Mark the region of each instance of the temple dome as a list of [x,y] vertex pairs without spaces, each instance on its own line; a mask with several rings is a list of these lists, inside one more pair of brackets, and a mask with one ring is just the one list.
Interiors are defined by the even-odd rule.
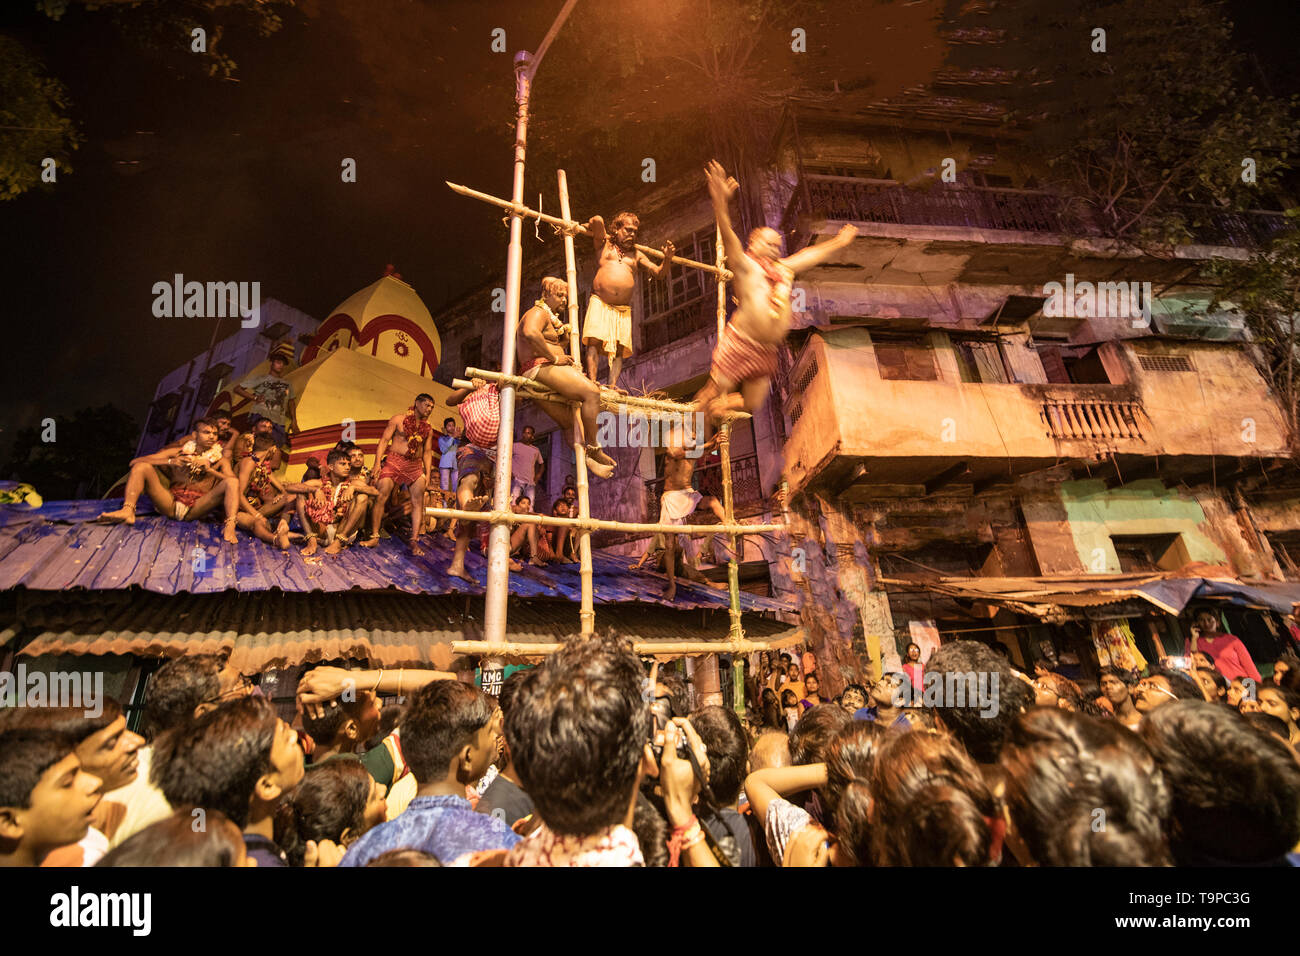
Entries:
[[389,266],[389,274],[355,293],[338,306],[322,324],[301,357],[305,366],[326,352],[344,348],[364,353],[430,380],[438,366],[441,349],[440,337],[430,312],[412,287],[403,281]]

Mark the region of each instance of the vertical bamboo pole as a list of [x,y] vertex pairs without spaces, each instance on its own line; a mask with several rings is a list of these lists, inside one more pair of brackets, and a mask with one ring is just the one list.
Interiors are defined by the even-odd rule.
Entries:
[[[594,609],[590,529],[583,528],[579,532],[579,545],[581,588],[580,631],[582,635],[594,634]],[[582,368],[582,359],[578,320],[579,309],[576,264],[573,235],[566,233],[564,237],[568,291],[568,323],[570,327],[570,346],[572,357],[578,370]],[[579,409],[573,409],[573,422],[572,439],[574,452],[579,518],[590,518],[589,484],[586,460],[586,445],[584,429]],[[570,220],[570,207],[566,172],[562,168],[557,174],[561,213],[563,219]]]
[[[739,572],[737,560],[738,537],[733,534],[728,537],[733,556],[728,563],[729,613],[730,617],[729,638],[733,639],[743,635],[740,619],[739,594]],[[730,434],[731,424],[729,420],[721,426],[719,446],[723,479],[724,511],[727,523],[734,523],[734,509],[730,454]],[[715,263],[720,272],[717,287],[716,314],[718,338],[719,343],[724,332],[726,317],[726,282],[721,273],[725,266],[725,255],[720,226],[715,226]],[[741,655],[734,655],[733,660],[733,706],[738,714],[743,717],[745,712],[744,681],[744,665]]]

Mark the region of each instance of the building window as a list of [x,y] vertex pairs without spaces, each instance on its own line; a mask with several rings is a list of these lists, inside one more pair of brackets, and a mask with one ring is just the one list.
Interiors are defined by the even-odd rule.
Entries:
[[1179,533],[1158,535],[1112,535],[1111,539],[1122,572],[1140,572],[1175,571],[1190,563],[1190,557]]
[[962,382],[997,384],[1005,384],[1010,380],[1000,345],[997,341],[969,340],[961,340],[953,339],[953,345]]
[[1035,348],[1042,363],[1047,381],[1054,384],[1113,384],[1101,360],[1097,347],[1073,348],[1062,346],[1036,344]]
[[935,381],[939,378],[933,350],[929,343],[919,340],[879,340],[874,342],[874,350],[881,378],[887,380]]
[[[716,277],[697,269],[675,266],[670,269],[668,281],[647,279],[641,282],[642,308],[645,321],[649,322],[660,316],[692,303],[706,295],[716,295]],[[673,239],[677,254],[700,262],[711,263],[715,261],[714,241],[715,235],[714,227],[710,226],[680,239]]]

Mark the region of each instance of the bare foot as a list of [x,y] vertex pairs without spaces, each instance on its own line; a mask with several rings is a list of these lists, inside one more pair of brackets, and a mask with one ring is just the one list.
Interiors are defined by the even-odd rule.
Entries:
[[479,511],[486,507],[490,502],[490,497],[485,495],[481,495],[470,498],[467,502],[463,510],[472,511]]
[[319,542],[317,537],[313,536],[308,539],[307,545],[300,552],[302,556],[309,557],[315,554],[319,547]]
[[465,581],[471,584],[477,584],[474,578],[469,575],[462,566],[456,566],[454,565],[448,568],[447,574]]
[[374,534],[360,541],[360,546],[368,548],[373,548],[377,546],[380,540],[380,536],[378,534]]
[[603,465],[606,465],[612,468],[616,466],[617,462],[613,459],[599,446],[588,446],[588,458]]
[[664,594],[665,599],[669,601],[675,600],[676,590],[676,582],[674,581],[669,583],[665,589]]
[[508,567],[510,571],[517,572],[523,570],[523,565],[519,562],[513,559],[509,559]]
[[421,548],[417,539],[412,539],[409,544],[410,551],[413,556],[421,556],[425,555],[425,551]]
[[282,520],[277,526],[274,536],[275,545],[281,550],[287,550],[290,545],[290,529],[288,523]]
[[535,556],[531,558],[529,562],[532,566],[541,568],[546,566],[547,562]]
[[96,520],[100,522],[111,523],[124,523],[128,525],[134,525],[136,518],[135,511],[131,508],[124,507],[115,511],[102,513]]
[[223,539],[226,543],[235,544],[239,544],[239,539],[236,533],[236,522],[234,518],[229,518],[224,522]]
[[336,536],[324,549],[324,553],[328,555],[336,555],[342,552],[343,547],[343,543],[340,538]]
[[592,458],[588,458],[587,464],[587,468],[590,474],[602,479],[608,479],[612,477],[615,471],[615,467],[610,465],[606,465],[597,461]]

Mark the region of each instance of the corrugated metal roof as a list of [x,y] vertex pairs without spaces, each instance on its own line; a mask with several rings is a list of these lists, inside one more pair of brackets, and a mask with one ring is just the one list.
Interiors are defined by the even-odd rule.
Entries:
[[[368,659],[381,666],[450,665],[452,640],[482,640],[483,598],[471,596],[419,596],[395,592],[353,591],[323,595],[280,592],[166,595],[135,590],[57,593],[18,590],[3,596],[2,613],[13,622],[3,639],[18,635],[24,654],[124,654],[163,656],[231,650],[235,666],[247,673],[306,662],[341,658]],[[723,640],[728,636],[729,620],[726,610],[675,610],[658,606],[632,604],[598,615],[598,627],[611,626],[633,641]],[[508,609],[507,642],[552,643],[579,635],[578,609],[572,602],[513,598]],[[746,636],[759,640],[792,634],[790,624],[750,615],[745,620]]]
[[[452,544],[443,536],[426,536],[426,556],[412,557],[402,541],[384,538],[375,549],[352,547],[335,558],[321,555],[305,560],[295,548],[285,553],[243,534],[237,547],[223,543],[218,524],[173,521],[142,512],[133,527],[95,524],[98,514],[119,505],[118,501],[48,501],[40,510],[17,505],[0,507],[0,592],[18,588],[43,591],[140,589],[161,594],[216,594],[231,590],[243,593],[277,590],[293,593],[395,590],[413,595],[482,595],[485,585],[472,586],[445,573],[452,556]],[[726,607],[727,592],[679,580],[676,600],[670,604],[661,597],[665,579],[661,574],[630,570],[630,558],[593,553],[594,600],[597,604],[642,603],[681,609]],[[538,569],[526,564],[523,571],[510,573],[510,594],[519,598],[557,598],[578,603],[580,599],[580,576],[577,564],[557,564]],[[742,592],[742,611],[797,611],[794,605]],[[471,548],[465,567],[478,581],[486,580],[486,561]],[[202,555],[201,570],[195,571],[195,555]]]

